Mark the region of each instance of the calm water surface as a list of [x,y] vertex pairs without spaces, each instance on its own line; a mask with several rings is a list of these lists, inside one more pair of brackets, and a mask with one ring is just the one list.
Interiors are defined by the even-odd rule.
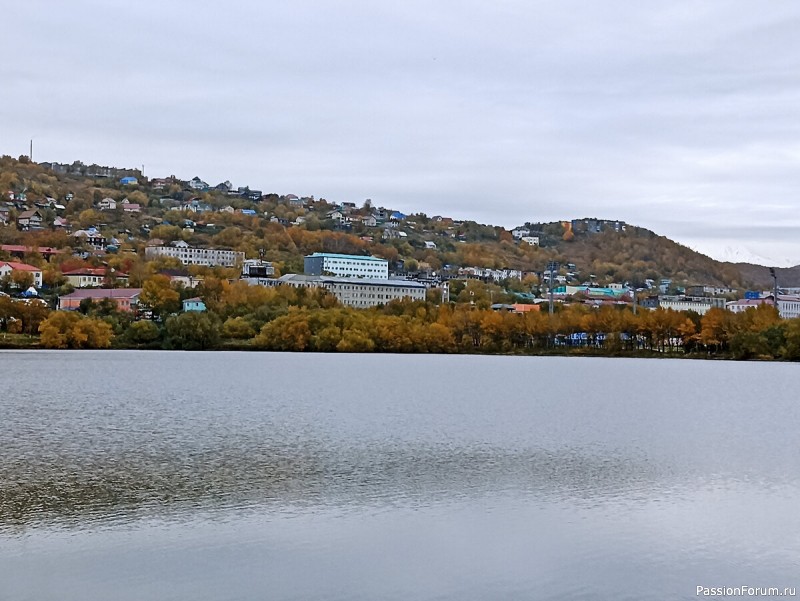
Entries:
[[800,366],[787,364],[648,360],[492,357],[128,352],[0,352],[0,599],[5,601],[276,600],[477,600],[532,599],[641,600],[694,599],[697,585],[800,587]]

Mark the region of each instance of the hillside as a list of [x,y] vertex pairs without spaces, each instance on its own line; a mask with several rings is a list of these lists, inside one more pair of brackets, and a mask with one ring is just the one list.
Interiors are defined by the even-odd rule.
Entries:
[[[642,287],[646,280],[671,279],[674,285],[706,284],[739,288],[768,288],[772,282],[767,268],[755,265],[718,262],[653,232],[621,222],[601,222],[590,218],[557,223],[530,223],[525,226],[538,245],[517,240],[504,228],[463,220],[456,216],[430,216],[422,212],[407,216],[366,201],[360,207],[352,203],[334,204],[322,198],[299,198],[291,194],[266,193],[224,183],[212,187],[199,179],[184,181],[177,178],[147,179],[134,169],[118,169],[76,162],[70,165],[35,164],[5,156],[0,161],[0,190],[5,195],[0,207],[0,243],[77,248],[81,244],[68,233],[93,226],[117,242],[118,252],[132,251],[141,257],[148,240],[184,240],[193,245],[210,245],[244,251],[247,257],[274,261],[282,274],[302,269],[302,255],[317,251],[372,254],[389,259],[395,270],[404,272],[455,270],[460,267],[505,268],[541,274],[550,260],[565,266],[573,263],[577,281],[593,279],[599,283],[628,282]],[[800,266],[779,271],[782,286],[800,285]],[[41,228],[21,225],[18,217],[27,211],[38,211],[43,221]],[[132,183],[121,183],[124,176],[135,178]]]

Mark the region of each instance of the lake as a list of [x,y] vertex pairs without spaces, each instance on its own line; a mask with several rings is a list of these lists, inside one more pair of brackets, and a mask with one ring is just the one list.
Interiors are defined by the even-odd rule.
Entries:
[[596,358],[101,351],[0,352],[0,598],[5,601],[278,600],[635,600],[696,599],[697,586],[800,587],[800,433],[799,366],[794,364]]

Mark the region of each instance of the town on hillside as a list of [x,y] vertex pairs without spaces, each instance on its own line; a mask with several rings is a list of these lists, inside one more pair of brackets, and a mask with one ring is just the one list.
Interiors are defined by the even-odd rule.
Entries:
[[[406,214],[368,200],[334,202],[312,196],[268,193],[226,181],[212,185],[197,177],[185,181],[173,176],[148,179],[138,170],[82,164],[37,163],[5,156],[0,161],[0,331],[39,334],[50,312],[75,314],[64,318],[55,346],[81,346],[64,333],[83,317],[102,318],[125,313],[125,322],[110,320],[110,337],[125,334],[135,322],[137,332],[161,336],[169,317],[209,313],[224,320],[217,328],[223,338],[255,339],[271,321],[289,316],[292,309],[348,308],[381,310],[393,304],[422,303],[453,310],[488,312],[506,317],[628,310],[632,315],[670,309],[695,319],[694,341],[698,343],[704,316],[721,312],[732,315],[771,309],[779,320],[800,318],[800,287],[774,269],[768,281],[747,281],[742,273],[649,232],[617,220],[587,218],[550,223],[532,221],[510,230],[443,215]],[[561,345],[602,344],[604,332],[594,336],[575,324],[559,333]],[[471,335],[464,334],[453,339],[456,346]],[[668,334],[670,347],[681,336]]]

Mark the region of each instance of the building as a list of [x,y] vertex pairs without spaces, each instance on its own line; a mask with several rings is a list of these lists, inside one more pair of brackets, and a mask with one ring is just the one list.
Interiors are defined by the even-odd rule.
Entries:
[[37,267],[23,263],[16,262],[0,261],[0,278],[10,275],[15,272],[22,272],[31,274],[33,278],[33,286],[37,288],[41,288],[43,281],[43,275],[41,270]]
[[145,258],[150,259],[161,257],[168,257],[177,258],[183,265],[194,265],[232,267],[244,261],[244,253],[230,250],[191,247],[185,242],[179,241],[170,246],[148,246],[145,250]]
[[64,272],[63,273],[68,283],[77,288],[99,287],[116,281],[127,286],[128,280],[128,275],[121,272],[108,271],[104,268],[82,268]]
[[33,210],[28,210],[21,212],[17,218],[17,223],[20,228],[23,229],[37,228],[42,227],[44,220],[43,216],[37,208]]
[[686,294],[690,296],[711,296],[732,294],[736,291],[727,287],[722,287],[706,285],[694,285],[686,287]]
[[117,206],[117,202],[113,199],[109,197],[106,197],[98,202],[98,209],[102,211],[115,210]]
[[520,238],[521,242],[527,244],[531,246],[540,246],[540,240],[539,236],[524,236]]
[[203,300],[199,297],[193,297],[182,301],[183,309],[184,312],[204,312],[207,310]]
[[726,303],[726,309],[734,313],[741,313],[751,308],[756,308],[763,304],[774,305],[773,297],[766,297],[764,298],[748,298],[732,301]]
[[778,294],[778,308],[781,319],[792,319],[800,317],[800,295],[782,295]]
[[273,263],[256,259],[248,259],[243,261],[242,266],[242,278],[266,278],[274,276],[275,271]]
[[167,276],[170,280],[171,283],[182,285],[186,288],[193,288],[202,283],[204,278],[191,275],[188,271],[181,269],[165,269],[159,271],[159,274]]
[[425,300],[427,288],[424,283],[407,280],[400,280],[380,278],[356,278],[287,274],[277,279],[277,283],[297,287],[324,288],[332,293],[343,305],[360,308],[368,308],[400,299]]
[[24,258],[25,253],[33,252],[37,252],[42,255],[45,259],[49,260],[52,256],[64,253],[65,251],[51,247],[32,247],[21,245],[0,245],[0,251],[7,252],[13,256],[19,258]]
[[134,185],[138,184],[138,182],[137,178],[130,176],[126,177],[124,177],[120,179],[120,184],[123,185]]
[[659,296],[659,306],[664,309],[672,309],[676,311],[693,311],[701,315],[703,315],[713,307],[726,309],[726,302],[724,298],[712,297],[672,296]]
[[83,300],[88,299],[97,302],[107,298],[115,301],[118,310],[128,312],[135,311],[138,305],[139,299],[142,289],[124,288],[115,289],[103,288],[97,288],[93,289],[85,289],[77,290],[70,294],[66,295],[60,296],[58,300],[58,308],[61,310],[77,310]]
[[209,190],[209,185],[198,177],[196,175],[193,179],[188,182],[188,187],[193,190],[205,192]]
[[104,250],[107,245],[107,239],[94,228],[90,228],[87,230],[79,230],[70,235],[81,241],[81,244],[89,246],[96,250]]
[[304,275],[328,275],[346,277],[388,279],[388,261],[377,257],[327,253],[315,253],[304,258]]

